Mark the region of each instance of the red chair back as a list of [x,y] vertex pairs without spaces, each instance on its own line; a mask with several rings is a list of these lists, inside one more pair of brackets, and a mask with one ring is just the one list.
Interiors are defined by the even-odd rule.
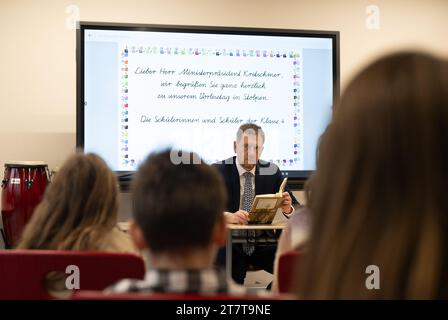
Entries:
[[278,266],[278,288],[280,293],[291,293],[293,288],[292,289],[293,282],[295,278],[294,277],[297,272],[297,267],[300,261],[299,261],[302,254],[300,251],[291,251],[283,254],[279,257]]
[[48,299],[52,298],[45,287],[44,280],[47,274],[52,271],[59,271],[68,275],[75,273],[70,270],[69,266],[76,266],[79,271],[79,281],[80,289],[89,290],[101,290],[123,278],[143,279],[145,272],[144,262],[141,257],[131,254],[85,251],[28,250],[2,250],[0,254],[0,299]]

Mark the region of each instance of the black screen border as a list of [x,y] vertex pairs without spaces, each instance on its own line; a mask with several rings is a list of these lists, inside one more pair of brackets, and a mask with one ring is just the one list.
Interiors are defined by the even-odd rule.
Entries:
[[[291,37],[328,38],[332,40],[333,88],[333,107],[339,99],[340,95],[340,31],[335,31],[292,29],[258,28],[214,26],[180,25],[144,24],[118,23],[80,21],[78,24],[76,32],[76,136],[76,148],[80,151],[84,151],[84,110],[85,103],[84,82],[84,56],[85,58],[84,38],[85,30],[111,30],[134,31],[170,32],[179,33],[229,34],[238,35],[282,36]],[[283,170],[282,173],[288,177],[288,185],[293,189],[302,189],[304,181],[315,171],[311,170],[299,170],[289,171]],[[134,171],[115,171],[120,181],[123,188],[133,175]]]

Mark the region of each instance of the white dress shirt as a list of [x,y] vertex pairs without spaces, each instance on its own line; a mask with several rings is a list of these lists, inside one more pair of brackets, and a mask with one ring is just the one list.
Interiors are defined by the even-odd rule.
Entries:
[[255,165],[254,168],[252,170],[248,171],[245,169],[237,162],[236,164],[239,176],[240,182],[240,204],[239,208],[241,211],[242,207],[243,200],[244,186],[245,180],[244,173],[248,172],[252,173],[251,180],[252,188],[254,196],[255,194]]
[[[242,209],[243,197],[244,189],[245,177],[242,175],[247,172],[253,173],[252,174],[252,182],[251,180],[253,193],[254,195],[256,194],[255,189],[255,171],[256,167],[254,166],[252,170],[248,171],[241,166],[237,160],[236,165],[240,180],[240,207],[239,205],[240,210]],[[294,208],[291,204],[292,211],[289,213],[284,213],[288,215],[289,215],[293,213],[294,212]]]

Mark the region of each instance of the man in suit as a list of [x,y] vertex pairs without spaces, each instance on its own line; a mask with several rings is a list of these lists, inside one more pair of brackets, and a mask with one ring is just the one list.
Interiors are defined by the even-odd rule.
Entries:
[[[225,214],[226,222],[233,224],[249,224],[249,213],[255,194],[270,194],[278,192],[283,178],[279,169],[275,164],[260,160],[260,156],[262,152],[265,139],[264,133],[260,126],[250,123],[241,125],[237,133],[234,149],[236,156],[225,160],[215,165],[222,175],[224,179],[228,197]],[[253,231],[239,231],[237,235],[247,237],[247,243],[241,244],[234,244],[232,250],[232,277],[238,283],[243,285],[248,265],[273,273],[273,265],[276,249],[276,244],[256,244],[256,237],[274,236],[274,232],[257,232]],[[285,216],[289,216],[294,210],[293,204],[299,204],[290,192],[284,191],[281,209]],[[224,263],[224,253],[221,249],[218,259],[218,263]]]

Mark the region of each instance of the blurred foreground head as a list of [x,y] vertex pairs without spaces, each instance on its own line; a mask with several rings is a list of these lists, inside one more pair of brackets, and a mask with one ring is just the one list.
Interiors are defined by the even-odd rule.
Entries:
[[[387,56],[373,63],[354,78],[335,107],[332,121],[321,140],[317,170],[310,184],[310,206],[314,221],[308,250],[305,256],[298,281],[298,292],[301,297],[314,299],[365,298],[448,298],[448,201],[446,195],[446,187],[448,180],[448,63],[423,53],[406,52]],[[366,268],[370,265],[378,266],[380,273],[380,290],[370,290],[366,289]]]

